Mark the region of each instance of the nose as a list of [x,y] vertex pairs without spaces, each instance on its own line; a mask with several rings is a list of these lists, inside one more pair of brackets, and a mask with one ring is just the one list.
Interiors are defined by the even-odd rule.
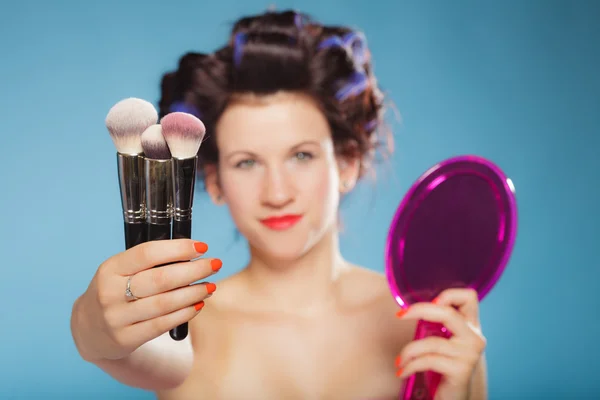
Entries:
[[267,170],[265,178],[263,182],[263,187],[261,192],[262,196],[261,201],[266,206],[274,208],[282,208],[294,201],[294,185],[291,177],[287,175],[285,167],[270,166]]

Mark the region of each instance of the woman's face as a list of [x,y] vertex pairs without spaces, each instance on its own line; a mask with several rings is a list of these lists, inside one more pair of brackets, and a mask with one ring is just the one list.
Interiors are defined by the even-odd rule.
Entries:
[[340,172],[336,158],[329,126],[323,114],[309,98],[295,94],[278,94],[263,98],[245,98],[229,105],[219,121],[216,130],[216,139],[220,154],[219,161],[219,182],[207,183],[208,189],[214,199],[219,195],[228,206],[233,219],[239,230],[256,250],[281,260],[292,260],[300,256],[313,246],[335,225],[341,187],[340,178],[352,186],[356,178],[356,167],[351,165]]

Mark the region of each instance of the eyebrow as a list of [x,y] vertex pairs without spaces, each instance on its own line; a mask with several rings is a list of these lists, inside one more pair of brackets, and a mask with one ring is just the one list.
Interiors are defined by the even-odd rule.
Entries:
[[[313,140],[308,140],[296,144],[289,149],[290,153],[300,147],[307,145],[312,145],[320,147],[321,145],[319,141]],[[254,153],[250,151],[242,150],[237,150],[227,155],[226,159],[228,160],[234,156],[242,154],[256,157],[257,155]]]

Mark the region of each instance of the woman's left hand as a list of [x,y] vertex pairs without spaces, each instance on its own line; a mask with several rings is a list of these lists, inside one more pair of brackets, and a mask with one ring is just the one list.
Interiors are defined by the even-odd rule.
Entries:
[[434,336],[414,341],[405,346],[396,360],[398,371],[397,375],[402,378],[406,378],[418,372],[433,371],[442,375],[436,394],[435,399],[467,399],[469,395],[472,377],[486,346],[486,340],[481,331],[479,319],[479,304],[477,293],[470,289],[450,289],[443,292],[431,303],[417,303],[406,310],[402,310],[398,313],[399,317],[442,323],[453,335],[448,339]]

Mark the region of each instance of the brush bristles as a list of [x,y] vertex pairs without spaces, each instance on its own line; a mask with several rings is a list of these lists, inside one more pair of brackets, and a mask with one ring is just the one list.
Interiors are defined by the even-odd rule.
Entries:
[[190,114],[179,112],[173,112],[164,116],[160,122],[162,126],[162,133],[169,146],[170,151],[174,158],[183,159],[192,158],[196,156],[200,147],[206,131],[205,127],[201,120]]
[[158,119],[158,114],[154,106],[147,101],[137,98],[127,98],[116,103],[109,111],[105,119],[105,123],[118,153],[132,155],[143,153],[141,142],[141,135],[148,127],[157,123]]
[[145,157],[149,159],[162,160],[166,160],[171,159],[171,154],[168,145],[163,136],[161,124],[156,124],[147,128],[141,135],[141,144]]

